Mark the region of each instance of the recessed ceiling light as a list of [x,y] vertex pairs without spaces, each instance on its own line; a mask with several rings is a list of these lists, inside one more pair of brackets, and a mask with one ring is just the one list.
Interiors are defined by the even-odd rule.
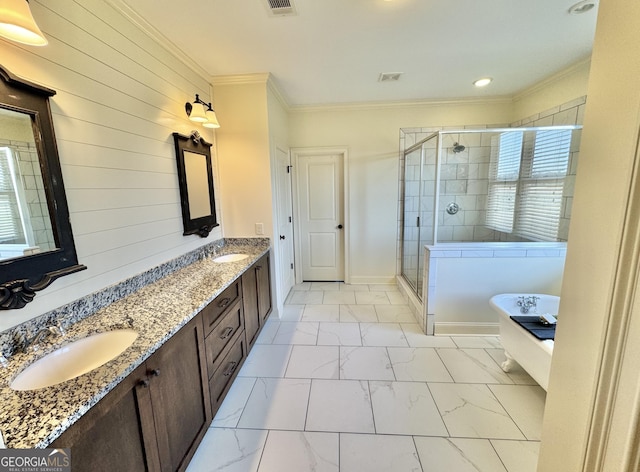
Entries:
[[488,85],[492,82],[493,79],[489,77],[484,77],[486,78],[481,78],[473,82],[473,85],[477,87],[484,87]]
[[592,0],[583,0],[571,6],[568,10],[570,14],[580,14],[585,13],[591,10],[596,6],[596,2]]

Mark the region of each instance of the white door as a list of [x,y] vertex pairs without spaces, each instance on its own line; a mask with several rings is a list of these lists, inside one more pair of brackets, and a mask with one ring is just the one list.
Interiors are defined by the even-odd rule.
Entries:
[[300,244],[302,279],[306,281],[344,281],[344,226],[343,216],[344,212],[343,179],[343,154],[331,154],[329,155],[299,155],[297,173],[299,212]]
[[276,238],[275,247],[278,253],[278,275],[279,281],[278,288],[279,300],[284,300],[295,283],[294,260],[294,246],[292,217],[293,213],[292,204],[291,173],[290,157],[288,152],[277,147],[276,152],[277,165],[276,176],[277,221],[278,231]]

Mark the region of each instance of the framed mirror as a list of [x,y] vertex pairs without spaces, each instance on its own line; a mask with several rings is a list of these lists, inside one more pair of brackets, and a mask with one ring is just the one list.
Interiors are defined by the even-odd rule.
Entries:
[[213,228],[219,225],[216,218],[212,161],[210,149],[212,145],[204,140],[197,131],[193,131],[189,137],[178,133],[173,133],[175,144],[181,200],[182,215],[183,219],[184,235],[197,234],[202,237],[207,237]]
[[87,268],[78,263],[71,227],[52,121],[49,100],[55,91],[19,78],[0,66],[0,309],[22,308],[35,297],[36,292],[45,288],[58,278]]

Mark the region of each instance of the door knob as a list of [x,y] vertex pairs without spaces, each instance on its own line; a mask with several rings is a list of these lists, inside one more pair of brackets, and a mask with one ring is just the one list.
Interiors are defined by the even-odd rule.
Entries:
[[281,235],[279,236],[280,240],[285,240],[285,235]]
[[343,229],[343,225],[341,224],[340,223],[337,227],[337,229]]

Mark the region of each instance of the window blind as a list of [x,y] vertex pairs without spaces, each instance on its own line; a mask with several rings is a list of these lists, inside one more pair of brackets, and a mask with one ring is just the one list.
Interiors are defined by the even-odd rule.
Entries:
[[559,223],[562,207],[564,180],[568,169],[571,140],[571,130],[544,130],[536,132],[533,156],[521,179],[516,212],[516,233],[526,238],[539,241],[557,241]]
[[492,148],[489,169],[489,185],[487,203],[486,226],[491,229],[511,234],[513,230],[518,179],[520,170],[523,136],[523,132],[506,132],[492,138]]
[[0,147],[0,243],[24,243],[25,239],[23,230],[13,175],[13,166],[11,149],[7,147]]

